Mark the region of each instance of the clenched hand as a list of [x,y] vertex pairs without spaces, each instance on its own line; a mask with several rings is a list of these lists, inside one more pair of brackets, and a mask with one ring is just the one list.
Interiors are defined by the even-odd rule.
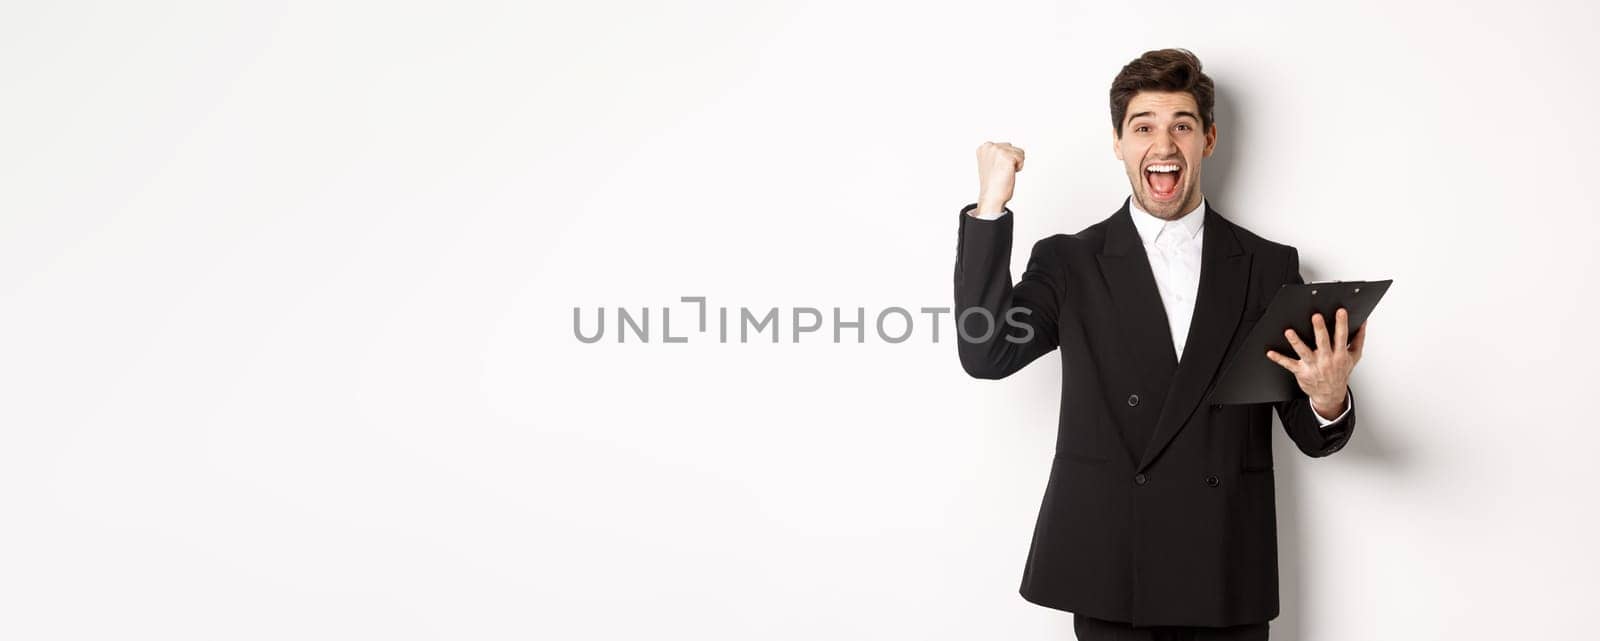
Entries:
[[1014,189],[1016,173],[1021,171],[1024,163],[1024,151],[1006,142],[997,143],[985,142],[976,150],[980,180],[980,195],[975,213],[981,215],[995,215],[1001,212],[1012,197]]

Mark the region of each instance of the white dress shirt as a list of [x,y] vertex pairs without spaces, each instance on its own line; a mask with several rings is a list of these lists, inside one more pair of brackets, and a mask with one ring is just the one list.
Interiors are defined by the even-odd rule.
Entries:
[[1203,201],[1192,210],[1175,220],[1164,220],[1142,210],[1134,200],[1130,199],[1130,210],[1134,224],[1141,239],[1165,310],[1176,355],[1181,361],[1194,310],[1199,285],[1206,205]]
[[[1167,318],[1172,341],[1177,357],[1181,360],[1192,319],[1199,286],[1206,207],[1204,200],[1194,209],[1174,220],[1164,220],[1142,210],[1135,199],[1129,198],[1129,209],[1149,262]],[[1352,404],[1348,391],[1345,410],[1336,419],[1326,420],[1313,408],[1312,413],[1323,427],[1337,422],[1347,416]],[[979,215],[973,210],[974,217],[985,220],[995,220],[1010,212],[1004,208],[1000,213],[988,216]]]

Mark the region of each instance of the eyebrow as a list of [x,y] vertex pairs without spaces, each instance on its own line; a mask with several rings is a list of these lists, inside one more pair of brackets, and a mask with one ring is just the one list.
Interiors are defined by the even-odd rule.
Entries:
[[[1130,115],[1127,120],[1130,122],[1141,117],[1154,116],[1156,112],[1150,111],[1145,111]],[[1201,119],[1195,114],[1188,111],[1180,111],[1175,113],[1175,119],[1187,116],[1197,121]]]

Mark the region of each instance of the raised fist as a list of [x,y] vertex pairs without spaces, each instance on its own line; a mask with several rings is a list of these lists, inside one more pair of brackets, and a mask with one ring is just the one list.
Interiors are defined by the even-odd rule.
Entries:
[[1006,142],[984,142],[977,150],[977,155],[980,183],[980,194],[976,213],[980,215],[994,215],[1000,213],[1012,197],[1014,189],[1016,173],[1022,171],[1025,155],[1023,150]]

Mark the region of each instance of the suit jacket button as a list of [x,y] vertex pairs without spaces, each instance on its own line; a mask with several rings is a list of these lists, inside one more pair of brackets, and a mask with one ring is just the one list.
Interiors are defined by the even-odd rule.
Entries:
[[1216,487],[1220,484],[1219,478],[1213,475],[1209,475],[1205,477],[1205,484],[1209,487]]
[[1139,402],[1139,397],[1137,394],[1133,394],[1128,397],[1127,402],[1129,406],[1137,406]]
[[1147,476],[1141,473],[1136,475],[1134,479],[1137,485],[1145,485],[1147,482]]
[[1220,404],[1213,404],[1212,407],[1213,410],[1220,410],[1222,409],[1222,405]]

